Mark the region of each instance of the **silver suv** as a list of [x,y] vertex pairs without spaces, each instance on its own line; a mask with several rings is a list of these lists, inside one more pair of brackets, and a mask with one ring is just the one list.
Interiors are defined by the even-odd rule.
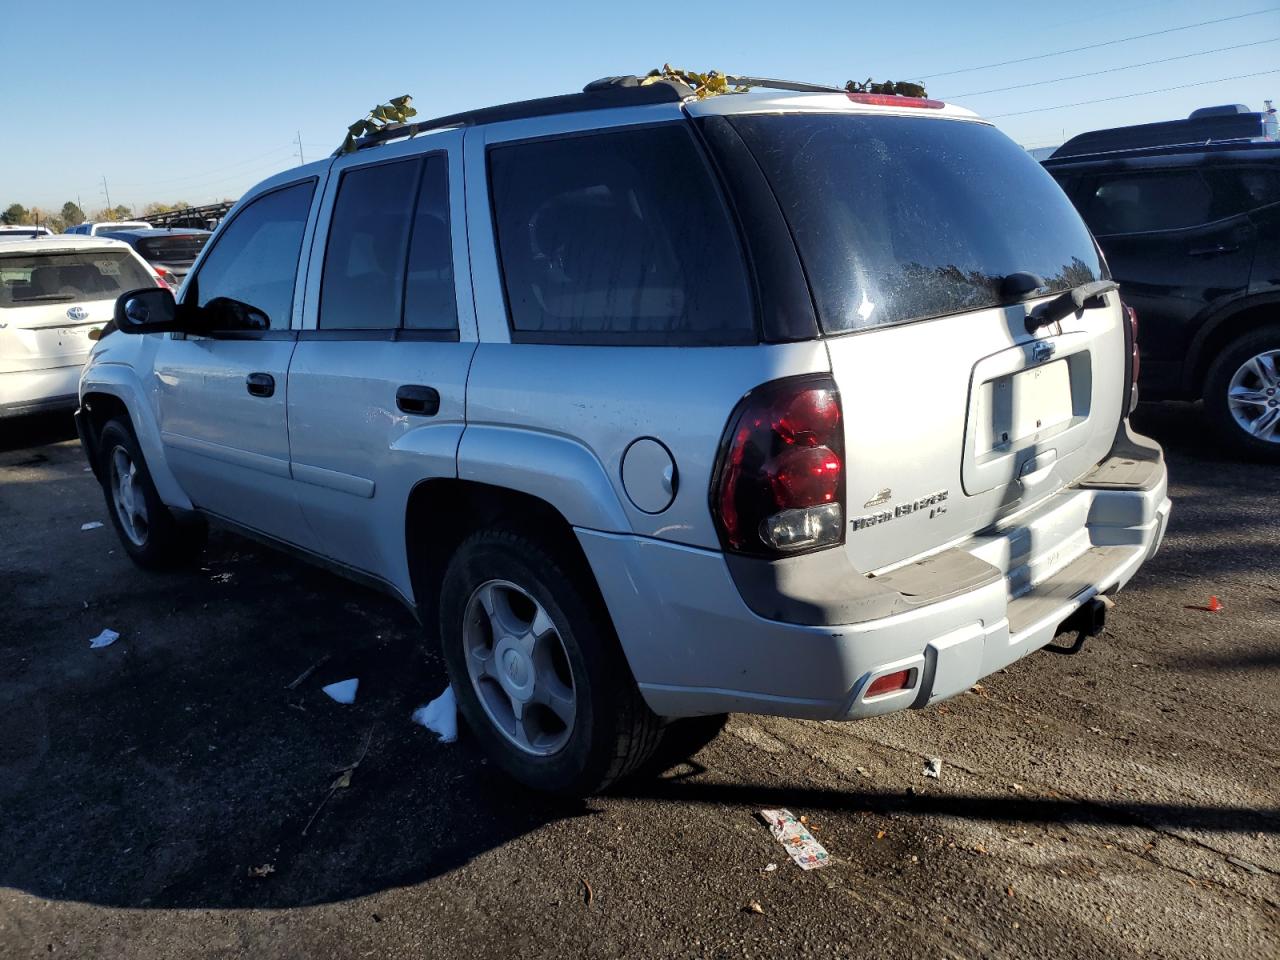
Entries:
[[1105,602],[1158,547],[1170,511],[1161,448],[1129,431],[1132,330],[1096,245],[1066,198],[1039,165],[986,121],[937,101],[787,85],[698,99],[682,84],[615,77],[576,94],[485,109],[370,135],[352,152],[276,175],[245,195],[206,247],[177,297],[157,287],[120,297],[114,333],[98,343],[81,381],[80,433],[125,548],[141,566],[166,567],[198,550],[207,515],[397,595],[440,643],[462,714],[482,746],[519,781],[548,791],[592,792],[639,766],[674,719],[741,711],[820,719],[852,719],[935,703],[1067,632],[1096,632]]

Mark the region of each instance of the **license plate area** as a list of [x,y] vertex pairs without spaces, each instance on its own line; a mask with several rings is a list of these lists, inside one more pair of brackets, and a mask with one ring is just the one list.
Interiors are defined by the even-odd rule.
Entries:
[[1063,359],[987,381],[979,386],[973,412],[976,431],[976,451],[979,457],[1010,449],[1032,434],[1049,429],[1070,420],[1074,409],[1068,360]]
[[966,494],[971,496],[997,488],[1029,483],[1053,485],[1051,464],[1066,457],[1086,440],[1093,392],[1091,355],[1088,338],[1069,335],[1055,337],[1055,360],[1037,362],[1032,344],[1024,344],[983,359],[974,368],[971,382],[961,482]]

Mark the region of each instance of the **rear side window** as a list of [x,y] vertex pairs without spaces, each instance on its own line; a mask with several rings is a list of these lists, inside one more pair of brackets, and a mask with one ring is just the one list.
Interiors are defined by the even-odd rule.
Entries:
[[42,255],[0,256],[0,308],[31,306],[42,304],[112,299],[127,291],[155,285],[155,280],[132,255],[123,251],[98,251]]
[[1213,193],[1199,172],[1192,170],[1168,170],[1136,175],[1102,176],[1095,181],[1091,195],[1085,200],[1084,213],[1094,233],[1100,236],[1178,229],[1205,223],[1212,219]]
[[320,329],[341,330],[368,329],[396,329],[402,326],[413,329],[455,330],[457,326],[448,213],[446,158],[440,154],[348,170],[343,176],[335,204],[324,261],[318,324]]
[[790,226],[807,273],[823,330],[840,333],[996,306],[1003,277],[1016,271],[1038,274],[1055,291],[1100,278],[1103,269],[1091,237],[1069,200],[1041,165],[1001,133],[987,124],[931,118],[842,114],[742,115],[731,119],[768,177]]
[[193,300],[199,307],[222,307],[225,300],[229,306],[246,306],[266,317],[268,329],[288,329],[302,240],[314,189],[314,181],[306,181],[262,195],[251,201],[227,226],[209,252],[193,282],[188,287],[184,302]]
[[639,344],[755,342],[756,332],[748,280],[736,232],[706,162],[685,124],[670,123],[646,128],[522,143],[492,148],[489,154],[491,193],[513,339],[550,342]]

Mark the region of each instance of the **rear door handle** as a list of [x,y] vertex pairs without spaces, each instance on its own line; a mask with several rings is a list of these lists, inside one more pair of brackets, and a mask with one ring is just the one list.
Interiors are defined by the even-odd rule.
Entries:
[[1193,249],[1189,251],[1189,255],[1199,257],[1212,256],[1235,252],[1239,250],[1238,245],[1226,245],[1220,244],[1215,246],[1202,248]]
[[270,374],[257,372],[249,374],[246,378],[246,386],[249,394],[258,397],[270,397],[274,395],[275,383],[274,377]]
[[402,411],[409,414],[425,416],[433,416],[438,413],[440,406],[440,397],[437,390],[429,386],[410,384],[399,387],[396,394],[397,408]]

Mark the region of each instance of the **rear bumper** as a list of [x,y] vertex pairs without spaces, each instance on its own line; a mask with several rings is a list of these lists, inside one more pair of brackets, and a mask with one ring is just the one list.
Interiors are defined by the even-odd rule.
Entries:
[[50,410],[75,408],[78,401],[78,386],[81,364],[40,370],[0,373],[0,417],[16,416]]
[[[1164,466],[1160,461],[1135,485],[1115,474],[1063,490],[1008,527],[976,538],[958,548],[999,571],[988,580],[934,602],[902,608],[904,612],[856,623],[805,625],[761,617],[743,599],[722,554],[638,537],[578,531],[642,693],[655,713],[672,717],[727,712],[750,712],[818,719],[854,719],[927,704],[962,692],[976,681],[1050,642],[1066,618],[1096,596],[1121,589],[1161,543],[1170,510]],[[904,670],[911,671],[908,688],[869,699],[865,693],[876,677]]]

